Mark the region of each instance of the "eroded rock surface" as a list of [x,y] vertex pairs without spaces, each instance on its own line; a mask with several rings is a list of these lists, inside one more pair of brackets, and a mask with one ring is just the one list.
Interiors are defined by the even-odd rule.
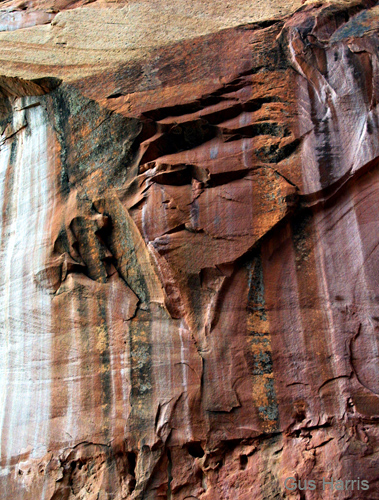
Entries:
[[[180,32],[180,22],[152,43],[151,27],[147,29],[145,49],[140,47],[140,34],[125,35],[125,9],[145,19],[144,2],[83,6],[84,2],[4,3],[3,17],[15,11],[23,26],[7,25],[0,37],[0,198],[2,203],[0,261],[0,492],[5,500],[201,499],[208,500],[379,498],[378,268],[379,96],[379,9],[374,2],[295,2],[258,9],[238,2],[225,6],[210,2],[188,19],[204,18],[197,30]],[[107,48],[81,46],[87,27],[73,35],[76,24],[81,20],[96,18],[106,36],[106,23],[121,23],[117,44],[130,43],[127,48],[116,47],[105,64]],[[322,481],[362,478],[369,482],[370,490],[324,491]],[[286,477],[316,482],[316,490],[286,490]],[[160,16],[171,16],[171,9],[151,2]],[[56,40],[58,26],[63,39]]]

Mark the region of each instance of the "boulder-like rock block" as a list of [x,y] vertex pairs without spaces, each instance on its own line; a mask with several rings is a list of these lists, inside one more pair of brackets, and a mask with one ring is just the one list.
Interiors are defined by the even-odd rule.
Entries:
[[226,0],[162,1],[7,0],[0,4],[0,500],[264,500],[379,499],[379,8],[376,1]]

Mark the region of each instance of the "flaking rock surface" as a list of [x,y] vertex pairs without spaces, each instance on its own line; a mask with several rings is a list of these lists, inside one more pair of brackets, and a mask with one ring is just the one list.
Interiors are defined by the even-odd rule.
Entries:
[[[17,2],[1,2],[0,21],[0,491],[1,500],[150,500],[379,499],[379,9],[374,1],[306,2],[183,2],[107,2],[63,1]],[[323,481],[359,479],[368,480],[370,490],[323,490]],[[316,490],[290,491],[284,487],[287,477],[316,482]]]

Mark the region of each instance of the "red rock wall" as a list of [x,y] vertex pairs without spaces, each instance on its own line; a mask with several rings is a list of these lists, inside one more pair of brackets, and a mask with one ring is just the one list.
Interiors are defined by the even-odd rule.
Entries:
[[[68,82],[54,74],[40,80],[0,77],[0,197],[2,201],[0,279],[0,436],[0,498],[58,500],[91,499],[193,499],[209,500],[378,498],[378,340],[377,189],[379,148],[378,133],[378,9],[370,2],[343,5],[307,5],[290,17],[223,30],[161,48],[142,59],[110,67],[109,71]],[[323,490],[323,481],[366,479],[370,490],[347,487],[340,491]],[[317,488],[291,491],[284,486],[287,477],[314,482]]]

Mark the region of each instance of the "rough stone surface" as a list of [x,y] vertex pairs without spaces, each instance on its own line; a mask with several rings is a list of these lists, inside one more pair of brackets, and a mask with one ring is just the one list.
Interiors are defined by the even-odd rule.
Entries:
[[[379,242],[379,9],[374,2],[216,2],[77,2],[48,0],[39,2],[1,2],[0,23],[0,345],[0,497],[5,500],[150,500],[379,499]],[[332,480],[368,480],[368,492],[358,482],[333,491],[322,482]],[[301,482],[315,480],[316,489],[285,489],[288,476]]]

